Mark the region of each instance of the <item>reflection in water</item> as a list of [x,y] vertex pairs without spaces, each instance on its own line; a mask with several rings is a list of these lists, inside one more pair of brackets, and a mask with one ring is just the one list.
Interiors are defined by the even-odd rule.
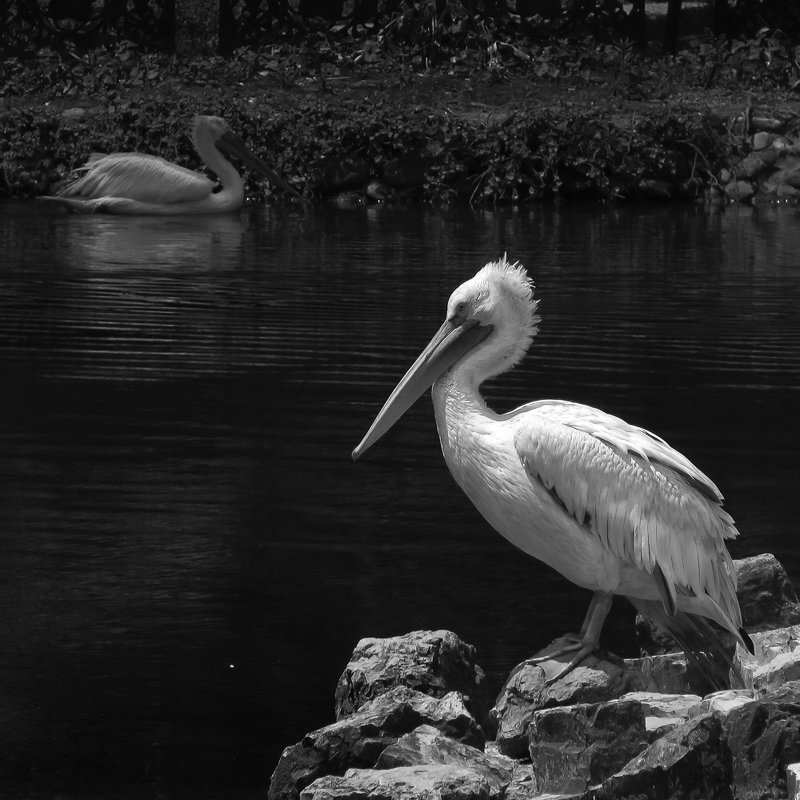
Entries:
[[59,264],[68,265],[83,265],[96,271],[155,267],[172,271],[187,266],[195,268],[202,263],[208,270],[236,263],[241,257],[242,238],[247,225],[247,219],[236,215],[225,214],[194,217],[119,217],[103,215],[70,215],[56,230],[55,247]]
[[[0,581],[0,646],[3,797],[260,798],[282,747],[332,720],[332,694],[339,674],[358,637],[450,627],[478,647],[478,659],[496,683],[525,655],[581,621],[587,597],[492,534],[451,481],[441,459],[429,402],[420,401],[375,450],[354,466],[348,457],[390,389],[439,324],[449,290],[503,252],[523,261],[536,279],[544,322],[524,364],[487,387],[491,401],[500,411],[535,398],[558,397],[590,403],[664,435],[721,485],[744,537],[731,548],[736,557],[771,550],[795,573],[800,567],[790,504],[796,472],[791,442],[800,388],[800,215],[793,209],[612,208],[538,207],[518,212],[427,211],[370,207],[322,213],[252,209],[239,216],[185,220],[69,216],[29,205],[6,205],[0,215]],[[608,645],[632,653],[631,610],[619,601],[606,629]]]

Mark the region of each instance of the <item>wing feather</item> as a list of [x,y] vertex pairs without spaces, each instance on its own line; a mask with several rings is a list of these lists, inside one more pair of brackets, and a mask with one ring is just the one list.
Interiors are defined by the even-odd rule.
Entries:
[[559,401],[538,401],[519,410],[525,414],[517,428],[515,447],[528,473],[561,499],[563,507],[618,557],[653,576],[660,572],[665,606],[669,612],[675,593],[709,597],[737,627],[741,623],[736,591],[735,571],[724,541],[738,535],[732,519],[722,507],[722,496],[717,487],[693,464],[656,435],[593,408]]
[[115,153],[107,155],[93,154],[88,163],[79,169],[83,175],[63,188],[58,195],[64,197],[80,197],[90,199],[106,197],[120,197],[142,202],[163,203],[191,202],[202,200],[213,192],[214,182],[205,176],[152,155],[135,153]]

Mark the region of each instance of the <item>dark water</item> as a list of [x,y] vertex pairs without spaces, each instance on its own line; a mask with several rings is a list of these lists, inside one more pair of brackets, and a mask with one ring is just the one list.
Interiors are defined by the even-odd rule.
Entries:
[[[582,620],[588,597],[493,534],[452,484],[442,461],[427,398],[357,465],[348,457],[393,384],[439,324],[449,290],[504,250],[530,267],[542,300],[542,330],[525,364],[486,389],[501,411],[532,398],[561,397],[594,404],[654,430],[687,454],[720,485],[743,534],[731,548],[735,557],[774,551],[794,576],[800,574],[800,546],[796,534],[798,408],[800,391],[800,211],[785,208],[709,210],[688,207],[538,209],[503,213],[416,211],[377,208],[292,214],[256,209],[234,218],[158,220],[74,217],[28,205],[0,205],[0,796],[4,798],[189,798],[203,800],[261,798],[282,747],[332,720],[334,685],[358,638],[448,627],[478,647],[478,659],[496,683],[523,657]],[[620,599],[606,627],[606,644],[633,655],[632,610]]]

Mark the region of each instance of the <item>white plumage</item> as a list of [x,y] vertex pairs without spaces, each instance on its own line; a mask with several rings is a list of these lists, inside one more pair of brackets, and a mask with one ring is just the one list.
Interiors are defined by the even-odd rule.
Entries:
[[450,295],[445,322],[391,395],[353,455],[357,457],[382,436],[431,383],[436,422],[445,460],[457,483],[491,525],[518,548],[553,567],[572,582],[596,593],[578,638],[560,652],[577,652],[558,678],[595,649],[613,594],[622,594],[671,633],[722,685],[730,661],[715,630],[704,621],[712,620],[743,644],[748,644],[736,595],[736,574],[725,541],[738,535],[732,519],[722,507],[722,496],[715,484],[686,458],[654,434],[592,407],[559,400],[540,400],[502,415],[489,409],[478,391],[483,381],[514,366],[526,352],[538,325],[532,283],[523,268],[504,259],[487,265]]
[[192,171],[154,155],[137,153],[92,154],[86,164],[78,170],[84,174],[67,185],[55,196],[42,198],[55,201],[73,211],[84,213],[105,212],[121,214],[168,215],[194,215],[235,211],[242,206],[244,199],[244,184],[238,172],[223,154],[235,155],[261,175],[295,196],[300,197],[299,193],[247,148],[239,136],[233,133],[224,118],[210,116],[197,116],[194,122],[192,136],[195,148],[205,164],[219,179],[222,188],[216,192],[216,183],[203,174]]
[[[80,168],[83,175],[64,188],[60,196],[87,198],[117,197],[148,203],[166,204],[199,202],[210,196],[216,184],[205,175],[195,172],[153,155],[137,153],[114,153],[110,154],[92,154],[86,165]],[[228,190],[233,188],[229,181]],[[237,199],[240,193],[237,186]]]

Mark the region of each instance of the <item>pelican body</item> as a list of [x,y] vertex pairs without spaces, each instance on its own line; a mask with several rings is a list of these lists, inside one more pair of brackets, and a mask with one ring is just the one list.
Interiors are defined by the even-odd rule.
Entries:
[[83,174],[60,190],[56,196],[43,198],[55,201],[73,211],[83,213],[106,212],[121,214],[154,215],[196,215],[237,211],[244,202],[244,183],[236,169],[225,156],[236,156],[262,176],[299,198],[299,193],[249,150],[239,136],[232,131],[224,119],[212,116],[197,116],[194,122],[192,137],[195,148],[205,165],[218,176],[222,188],[216,192],[216,183],[205,175],[185,168],[154,155],[134,153],[92,154],[87,164],[79,169]]
[[738,534],[732,519],[722,507],[722,493],[708,477],[660,437],[595,408],[561,400],[539,400],[500,415],[489,408],[478,390],[484,381],[514,367],[526,353],[539,325],[532,283],[523,268],[504,259],[487,265],[450,295],[445,322],[391,394],[352,456],[356,460],[386,432],[431,384],[436,423],[444,458],[453,478],[491,526],[520,550],[549,565],[575,584],[595,593],[579,635],[543,659],[574,653],[567,666],[550,680],[560,678],[598,647],[601,629],[615,593],[628,597],[642,613],[667,630],[702,667],[715,686],[727,685],[730,658],[717,631],[706,620],[712,620],[750,650],[752,646],[744,631],[736,591],[736,574],[725,542]]

